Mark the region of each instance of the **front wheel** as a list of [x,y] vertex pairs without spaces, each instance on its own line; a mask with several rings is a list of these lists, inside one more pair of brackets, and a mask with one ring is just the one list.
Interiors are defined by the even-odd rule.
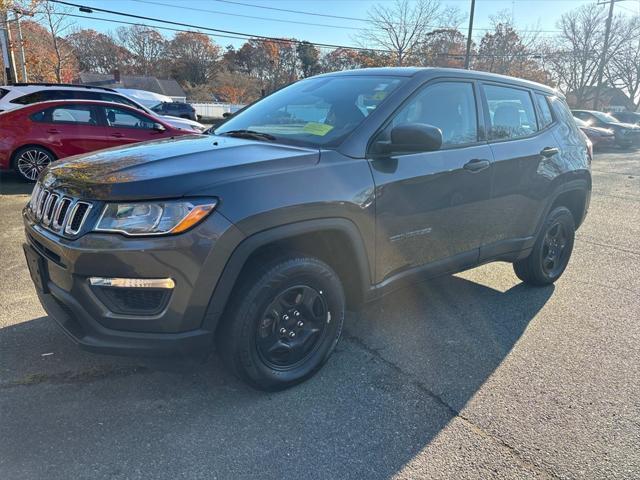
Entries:
[[549,213],[537,238],[532,251],[528,257],[514,263],[514,270],[517,276],[526,283],[538,286],[550,285],[560,278],[568,263],[573,249],[575,234],[575,224],[572,213],[565,207],[557,207]]
[[37,146],[28,146],[20,149],[14,154],[14,168],[17,174],[24,180],[30,182],[35,182],[40,174],[55,158],[48,150]]
[[333,351],[340,337],[344,320],[345,302],[343,288],[337,274],[325,263],[313,257],[295,256],[276,261],[262,270],[250,271],[237,287],[223,323],[217,334],[218,347],[223,359],[239,377],[254,387],[263,390],[280,390],[301,382],[315,374],[327,360]]

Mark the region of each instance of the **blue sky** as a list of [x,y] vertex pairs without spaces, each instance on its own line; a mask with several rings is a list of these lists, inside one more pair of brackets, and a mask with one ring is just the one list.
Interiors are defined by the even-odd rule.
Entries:
[[[346,45],[357,45],[353,35],[368,24],[358,20],[366,18],[368,10],[376,3],[389,4],[391,0],[236,0],[229,2],[222,0],[67,0],[75,3],[213,28],[267,36],[292,37],[313,42]],[[481,29],[490,27],[490,17],[500,11],[506,11],[520,29],[542,30],[540,36],[552,36],[558,19],[563,13],[586,3],[592,3],[597,0],[476,0],[475,26],[479,29],[475,33],[476,37],[484,33]],[[132,21],[137,21],[103,13],[83,14],[73,8],[73,12],[88,17],[74,19],[77,27],[92,28],[101,31],[114,30],[119,25],[94,20],[90,17],[99,17]],[[625,0],[615,4],[618,12],[631,14],[640,12],[640,0]],[[458,7],[466,16],[469,11],[470,0],[443,0],[441,5]],[[251,5],[353,18],[348,19],[308,15],[256,7]],[[241,45],[244,41],[214,36],[214,40],[221,45]],[[172,32],[163,32],[166,36],[171,36]]]

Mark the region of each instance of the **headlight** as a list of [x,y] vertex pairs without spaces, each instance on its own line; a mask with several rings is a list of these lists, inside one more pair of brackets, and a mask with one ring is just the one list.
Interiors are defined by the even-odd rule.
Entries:
[[105,206],[94,230],[105,232],[118,232],[129,236],[150,235],[175,234],[183,232],[196,225],[209,215],[218,202],[214,198],[201,201],[168,201],[148,202],[114,203]]

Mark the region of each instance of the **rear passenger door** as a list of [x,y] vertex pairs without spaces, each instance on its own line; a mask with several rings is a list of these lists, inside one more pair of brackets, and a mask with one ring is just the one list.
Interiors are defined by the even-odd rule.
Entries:
[[544,166],[559,153],[558,145],[552,131],[549,109],[545,99],[544,115],[536,103],[542,100],[531,90],[510,85],[490,83],[483,83],[482,87],[485,109],[485,120],[488,126],[487,133],[494,159],[492,175],[491,206],[487,220],[488,227],[480,259],[488,258],[517,251],[535,235],[537,224],[545,204],[547,187],[550,181]]
[[478,112],[477,90],[473,81],[442,80],[422,87],[390,118],[372,141],[384,141],[389,139],[391,129],[396,125],[408,123],[430,124],[442,130],[443,144],[440,150],[405,154],[371,154],[370,159],[376,190],[376,210],[377,280],[381,281],[393,274],[412,267],[431,264],[445,271],[458,270],[476,264],[486,227],[485,219],[490,195],[491,163],[491,152],[483,137],[482,118]]

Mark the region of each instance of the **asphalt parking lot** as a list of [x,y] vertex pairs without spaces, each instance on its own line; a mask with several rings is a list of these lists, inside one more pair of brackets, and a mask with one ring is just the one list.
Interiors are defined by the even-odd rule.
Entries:
[[574,253],[566,273],[555,286],[539,289],[522,286],[508,264],[493,264],[399,291],[348,316],[345,335],[331,360],[316,378],[290,390],[272,395],[254,391],[226,373],[214,355],[206,360],[157,360],[100,356],[81,352],[44,313],[38,302],[23,259],[20,210],[27,201],[30,188],[7,175],[0,177],[0,454],[0,479],[259,479],[506,478],[640,478],[640,152],[598,153],[593,165],[594,189],[589,216],[577,236]]

